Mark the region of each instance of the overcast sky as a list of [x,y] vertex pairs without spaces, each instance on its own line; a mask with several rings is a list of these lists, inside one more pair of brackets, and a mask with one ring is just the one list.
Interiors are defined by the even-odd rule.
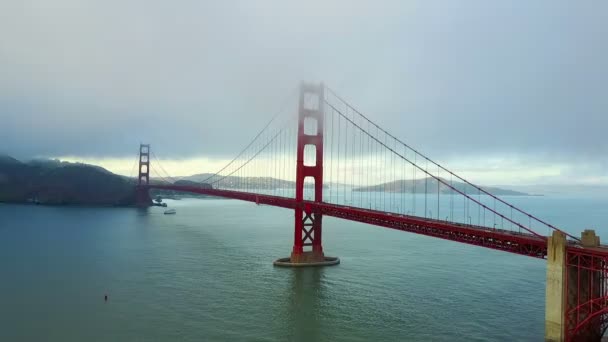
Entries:
[[[224,1],[0,0],[0,151],[19,158],[50,157],[96,162],[120,173],[129,169],[140,141],[150,142],[160,158],[183,160],[168,167],[177,173],[209,171],[238,152],[277,110],[301,80],[326,83],[398,137],[443,163],[480,181],[492,184],[554,182],[608,183],[608,2],[604,1],[324,1]],[[296,111],[295,99],[290,107]]]

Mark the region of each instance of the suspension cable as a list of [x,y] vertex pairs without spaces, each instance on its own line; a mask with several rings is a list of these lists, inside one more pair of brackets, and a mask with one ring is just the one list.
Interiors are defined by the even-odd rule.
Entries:
[[378,138],[371,136],[369,132],[365,131],[358,125],[352,121],[330,103],[326,102],[327,105],[334,109],[339,115],[343,117],[349,122],[359,129],[364,131],[365,134],[370,135],[370,137],[386,149],[399,156],[399,157],[413,165],[428,176],[434,178],[439,182],[451,188],[452,190],[457,192],[474,202],[497,215],[509,221],[532,234],[542,239],[546,239],[546,237],[539,234],[517,222],[513,221],[483,204],[465,194],[454,187],[451,186],[446,182],[434,176],[423,168],[419,166],[414,164],[408,159],[382,142]]
[[[218,175],[226,169],[231,165],[245,153],[257,140],[266,130],[272,123],[284,110],[287,104],[291,99],[295,92],[293,90],[280,107],[279,111],[270,119],[267,123],[256,135],[251,142],[240,151],[236,157],[235,157],[227,164],[218,171],[199,182],[201,184],[206,182],[213,177]],[[216,183],[215,181],[211,183]]]
[[238,171],[242,168],[247,165],[253,160],[262,152],[282,133],[285,128],[286,127],[283,127],[264,145],[245,162],[240,166],[236,169],[224,176],[223,176],[209,184],[216,184],[237,172]]
[[151,153],[153,157],[156,161],[159,167],[164,173],[171,181],[171,183],[175,183],[176,182],[175,178],[171,177],[171,176],[164,168],[160,162],[159,158],[157,157],[153,151],[151,151]]
[[[379,129],[385,134],[395,139],[400,143],[404,145],[411,150],[433,164],[434,164],[443,170],[447,172],[461,181],[477,189],[485,194],[517,211],[518,212],[527,216],[532,220],[534,220],[553,229],[562,233],[575,240],[580,241],[580,239],[562,230],[519,208],[503,200],[480,187],[472,183],[435,162],[426,156],[391,134],[382,128],[362,113],[355,108],[348,102],[338,95],[337,95],[335,91],[328,87],[326,87],[329,92],[360,116]],[[329,102],[328,105],[333,106]]]

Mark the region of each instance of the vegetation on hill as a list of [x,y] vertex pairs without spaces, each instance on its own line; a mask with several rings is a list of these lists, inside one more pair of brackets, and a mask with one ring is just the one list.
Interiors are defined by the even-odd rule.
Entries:
[[0,202],[32,202],[44,204],[110,205],[133,205],[135,200],[134,185],[133,180],[112,173],[100,167],[85,164],[61,162],[56,160],[38,160],[24,163],[7,156],[0,156]]
[[[153,199],[158,197],[168,199],[179,199],[187,197],[188,198],[204,198],[209,196],[192,193],[186,193],[172,190],[160,189],[150,189],[150,194]],[[213,187],[209,184],[185,180],[178,180],[173,183],[173,185],[184,186],[188,186],[205,189],[209,189]],[[156,184],[168,184],[167,182],[161,181],[157,179],[151,179],[151,183]]]

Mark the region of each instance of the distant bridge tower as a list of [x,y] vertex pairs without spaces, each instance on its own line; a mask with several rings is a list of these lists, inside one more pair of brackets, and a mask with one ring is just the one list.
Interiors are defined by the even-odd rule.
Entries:
[[[274,262],[276,266],[311,266],[334,265],[339,263],[339,258],[325,257],[322,245],[322,214],[314,210],[304,202],[305,179],[310,176],[314,181],[314,202],[323,202],[323,143],[324,121],[324,84],[310,84],[302,83],[300,87],[297,147],[296,180],[296,192],[295,197],[297,204],[295,210],[295,220],[294,243],[290,258],[283,258]],[[307,146],[314,146],[315,161],[314,165],[306,165],[304,161],[305,151],[311,151]]]
[[136,190],[136,205],[140,207],[145,207],[149,206],[152,202],[151,198],[149,194],[149,185],[150,157],[150,144],[140,144],[139,157],[138,178]]

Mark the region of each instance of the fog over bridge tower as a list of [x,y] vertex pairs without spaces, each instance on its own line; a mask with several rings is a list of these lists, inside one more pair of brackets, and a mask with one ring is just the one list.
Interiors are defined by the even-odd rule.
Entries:
[[[318,203],[323,202],[323,156],[324,108],[325,98],[323,84],[315,84],[301,83],[300,87],[297,144],[296,183],[295,197],[296,201],[295,216],[294,243],[291,257],[279,259],[273,263],[278,266],[318,266],[335,265],[339,263],[339,258],[325,256],[322,245],[322,213],[305,203],[304,198],[305,180],[310,177],[314,182],[314,197],[313,201]],[[314,159],[314,165],[306,165],[305,159]],[[305,158],[305,154],[314,153],[315,158]]]

